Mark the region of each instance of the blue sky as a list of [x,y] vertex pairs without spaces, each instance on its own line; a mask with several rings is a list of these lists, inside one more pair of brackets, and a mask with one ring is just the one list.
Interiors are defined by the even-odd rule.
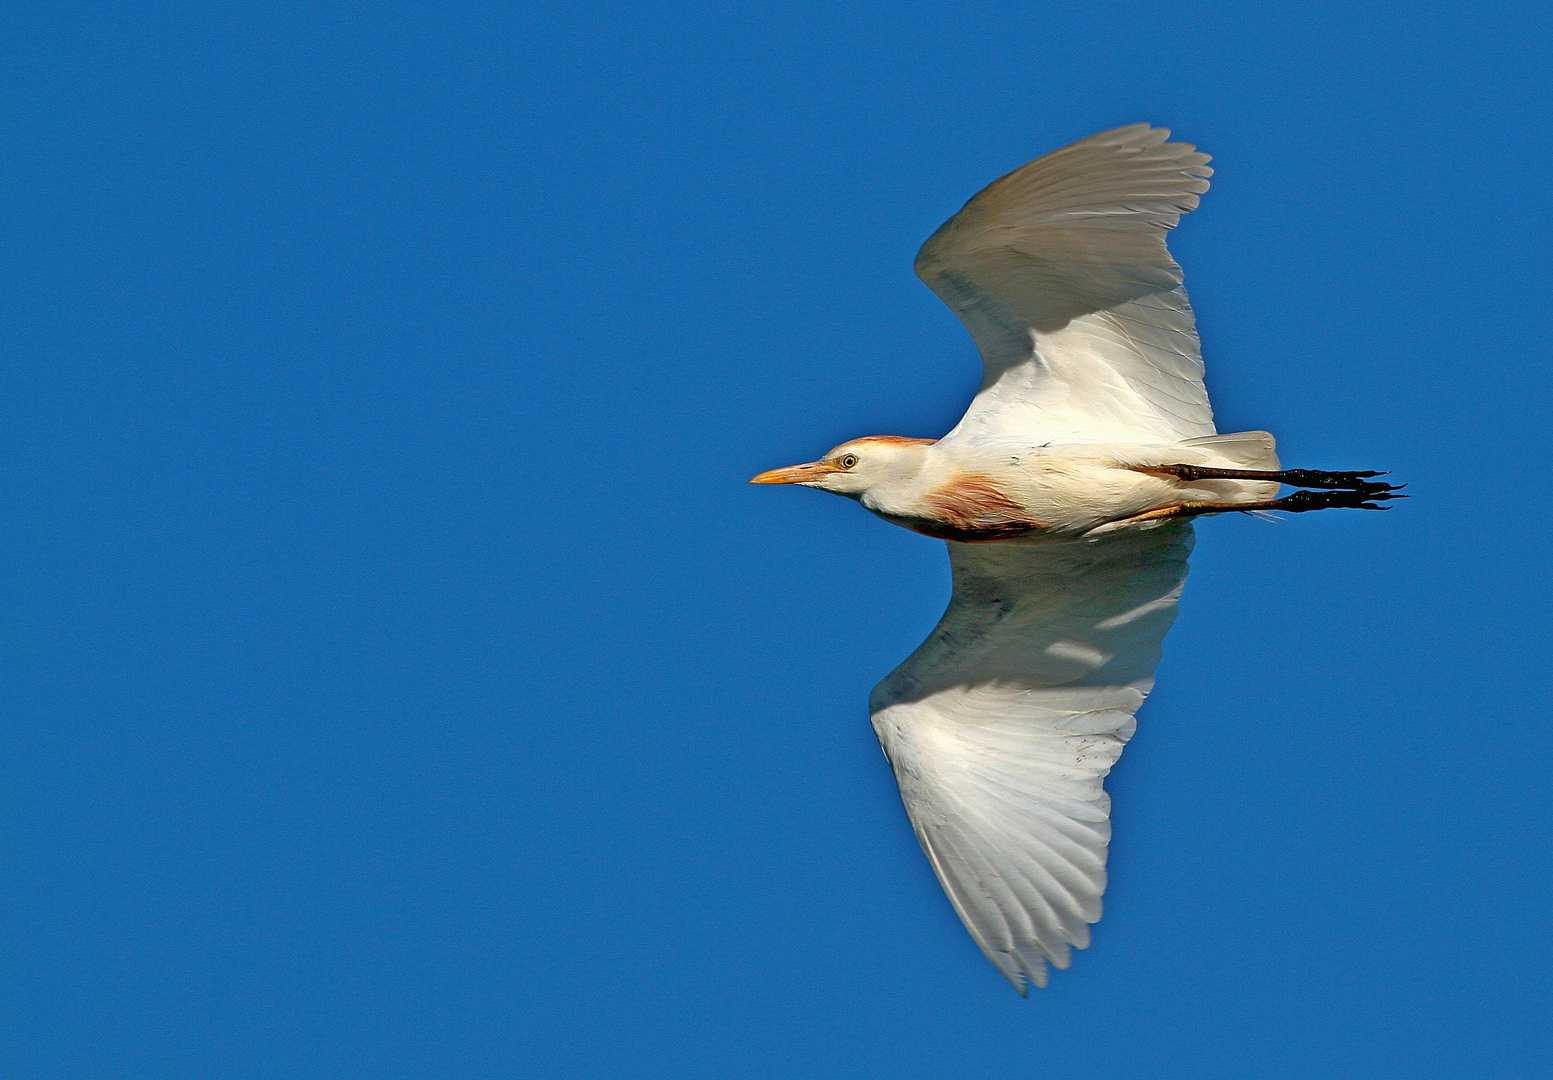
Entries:
[[[0,424],[6,656],[0,926],[7,1075],[61,1078],[889,1078],[1523,1078],[1553,1072],[1547,714],[1548,474],[1549,23],[1542,5],[1098,3],[82,3],[11,4],[0,44]],[[1270,428],[1291,466],[1393,469],[1416,497],[1392,513],[1206,521],[1156,692],[1112,781],[1117,828],[1106,917],[1072,969],[1021,1001],[963,933],[916,846],[866,719],[866,693],[937,620],[949,587],[943,547],[816,492],[746,486],[746,477],[866,433],[936,436],[952,425],[978,378],[969,337],[909,271],[920,240],[990,178],[1075,138],[1136,120],[1164,125],[1215,156],[1214,188],[1172,238],[1199,315],[1221,429]]]

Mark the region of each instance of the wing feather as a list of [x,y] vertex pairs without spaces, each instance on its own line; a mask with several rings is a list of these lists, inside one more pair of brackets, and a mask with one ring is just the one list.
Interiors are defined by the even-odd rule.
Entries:
[[1022,994],[1027,980],[1045,986],[1048,964],[1067,967],[1071,948],[1089,945],[1088,925],[1100,919],[1111,804],[1101,784],[1136,726],[1134,716],[1148,691],[1184,580],[1192,538],[1191,526],[1174,524],[1087,541],[949,544],[956,587],[949,608],[927,641],[873,692],[873,723],[894,770],[914,829],[954,907],[984,952]]
[[1208,189],[1208,157],[1186,144],[1166,142],[1168,131],[1138,123],[1090,137],[1039,158],[989,185],[930,237],[917,256],[916,272],[966,324],[984,357],[985,377],[977,397],[950,439],[966,436],[1027,440],[1168,442],[1214,434],[1195,321],[1182,284],[1182,272],[1166,248],[1165,235]]

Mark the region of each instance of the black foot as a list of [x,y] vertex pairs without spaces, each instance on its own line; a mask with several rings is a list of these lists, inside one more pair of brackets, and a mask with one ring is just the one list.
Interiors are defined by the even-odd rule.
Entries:
[[1370,485],[1364,488],[1343,490],[1299,491],[1268,504],[1267,508],[1299,513],[1330,508],[1351,508],[1371,510],[1391,509],[1376,502],[1409,497],[1398,493],[1389,485]]
[[1274,471],[1226,469],[1187,465],[1168,465],[1159,467],[1157,471],[1169,473],[1183,480],[1192,481],[1206,479],[1236,479],[1274,481],[1290,486],[1319,489],[1345,489],[1370,494],[1399,490],[1402,485],[1394,485],[1369,479],[1386,473],[1375,471],[1337,472],[1302,469]]
[[1281,482],[1291,486],[1321,489],[1347,489],[1362,493],[1377,495],[1383,492],[1399,490],[1403,485],[1393,485],[1368,479],[1387,473],[1374,471],[1346,472],[1335,472],[1301,469],[1281,471],[1277,476]]

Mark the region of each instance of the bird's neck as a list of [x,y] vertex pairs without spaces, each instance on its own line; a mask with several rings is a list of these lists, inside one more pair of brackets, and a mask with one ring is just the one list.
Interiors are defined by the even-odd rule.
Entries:
[[885,517],[909,516],[920,506],[923,499],[939,482],[936,474],[941,471],[931,445],[921,445],[902,449],[890,463],[890,469],[858,497],[866,508]]

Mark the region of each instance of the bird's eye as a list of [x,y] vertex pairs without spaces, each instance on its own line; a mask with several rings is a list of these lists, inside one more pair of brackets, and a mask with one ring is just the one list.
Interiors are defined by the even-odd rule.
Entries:
[[838,459],[838,464],[844,469],[850,469],[857,465],[859,460],[857,456],[849,454]]

